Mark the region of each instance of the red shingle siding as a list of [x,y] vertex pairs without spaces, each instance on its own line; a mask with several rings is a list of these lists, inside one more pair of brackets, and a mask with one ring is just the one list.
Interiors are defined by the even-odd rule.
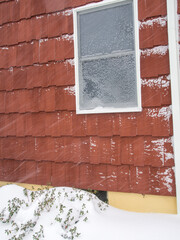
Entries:
[[31,0],[7,1],[0,1],[0,33],[1,37],[0,42],[0,172],[0,180],[32,183],[33,184],[51,184],[55,186],[71,186],[85,189],[89,188],[108,191],[134,192],[144,194],[175,195],[174,164],[172,137],[171,93],[170,86],[166,7],[166,0],[139,0],[140,49],[141,53],[142,112],[132,113],[99,114],[85,115],[76,115],[75,98],[75,91],[73,31],[73,24],[72,9],[79,6],[94,2],[99,2],[99,0],[43,0],[39,1]]

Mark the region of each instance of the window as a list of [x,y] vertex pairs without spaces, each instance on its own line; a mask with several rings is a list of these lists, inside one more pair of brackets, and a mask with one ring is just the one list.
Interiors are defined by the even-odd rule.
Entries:
[[74,10],[74,33],[75,37],[74,41],[75,47],[76,104],[77,113],[81,114],[86,113],[130,112],[141,111],[140,76],[139,63],[138,29],[137,8],[137,0],[117,0],[115,1],[107,1],[80,7]]

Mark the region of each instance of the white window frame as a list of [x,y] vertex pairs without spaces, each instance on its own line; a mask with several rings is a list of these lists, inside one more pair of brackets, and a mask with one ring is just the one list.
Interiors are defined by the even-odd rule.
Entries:
[[93,9],[96,7],[100,7],[109,6],[118,3],[123,2],[127,2],[130,0],[108,0],[110,1],[105,1],[103,2],[90,4],[80,7],[77,8],[73,10],[74,32],[74,52],[75,60],[74,58],[75,64],[75,81],[76,103],[76,113],[79,114],[103,113],[107,113],[126,112],[137,112],[142,111],[141,100],[141,88],[140,67],[140,60],[139,39],[139,31],[138,12],[138,0],[132,0],[133,4],[134,14],[134,28],[135,40],[136,72],[137,94],[137,107],[118,108],[98,107],[94,109],[90,110],[81,110],[79,107],[79,60],[78,39],[78,34],[77,17],[79,12]]

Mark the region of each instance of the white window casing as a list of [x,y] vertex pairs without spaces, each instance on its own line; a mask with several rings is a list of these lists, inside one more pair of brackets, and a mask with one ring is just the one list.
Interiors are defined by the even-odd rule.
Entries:
[[137,0],[113,0],[88,5],[77,8],[73,10],[74,24],[74,36],[75,64],[76,114],[101,113],[130,112],[141,111],[141,93],[140,70],[139,32]]

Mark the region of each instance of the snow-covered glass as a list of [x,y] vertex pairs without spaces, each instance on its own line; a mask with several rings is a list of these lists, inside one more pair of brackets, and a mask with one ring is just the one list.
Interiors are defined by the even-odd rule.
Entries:
[[139,64],[138,65],[139,60],[137,44],[137,31],[136,27],[137,19],[136,12],[134,8],[136,0],[115,0],[117,1],[106,2],[78,8],[74,10],[74,22],[75,44],[75,58],[76,80],[76,101],[77,113],[94,113],[117,112],[140,111],[141,109],[140,103]]

